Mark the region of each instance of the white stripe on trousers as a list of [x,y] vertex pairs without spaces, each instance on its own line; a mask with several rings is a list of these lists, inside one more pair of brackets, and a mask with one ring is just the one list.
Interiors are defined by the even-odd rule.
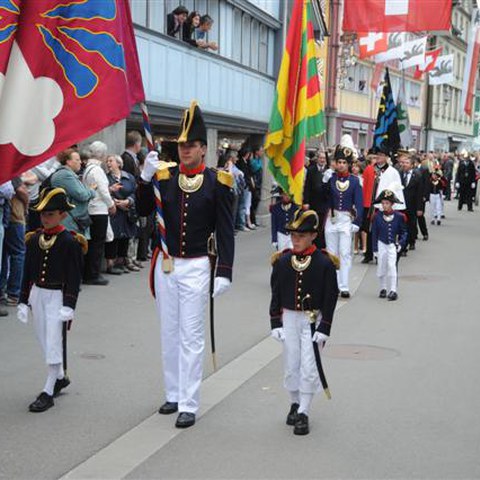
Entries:
[[196,413],[199,407],[200,389],[203,370],[203,362],[205,346],[205,314],[209,296],[210,264],[208,257],[202,257],[190,259],[174,258],[174,271],[166,275],[161,269],[162,255],[159,254],[155,268],[155,289],[157,310],[161,326],[161,339],[165,392],[167,402],[178,402],[179,411]]
[[380,281],[380,288],[390,291],[397,292],[397,250],[395,244],[392,243],[387,245],[380,241],[378,241],[378,254],[377,275]]
[[325,237],[327,250],[340,258],[340,267],[337,273],[338,286],[340,291],[349,291],[349,273],[352,261],[352,239],[351,226],[352,224],[350,212],[339,212],[335,211],[335,223],[332,223],[330,215],[327,219],[325,226]]
[[283,325],[285,337],[284,346],[284,385],[287,390],[291,391],[298,391],[301,393],[317,393],[320,389],[320,380],[315,361],[310,324],[308,317],[304,312],[299,312],[288,310],[283,310]]
[[50,290],[33,285],[29,298],[29,303],[32,308],[32,316],[37,338],[41,346],[45,356],[45,360],[47,364],[63,364],[63,352],[62,333],[63,323],[60,318],[60,310],[63,305],[63,295],[61,290]]

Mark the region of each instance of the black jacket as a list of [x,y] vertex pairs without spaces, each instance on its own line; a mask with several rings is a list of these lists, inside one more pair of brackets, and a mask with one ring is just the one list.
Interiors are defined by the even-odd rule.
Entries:
[[[54,244],[49,250],[40,249],[39,238],[44,231],[41,229],[27,238],[26,245],[26,253],[20,298],[19,302],[27,305],[31,289],[34,284],[41,288],[56,290],[61,290],[63,294],[63,305],[75,309],[81,283],[83,266],[83,259],[82,248],[75,233],[65,230],[58,234]],[[82,239],[85,237],[77,236]]]
[[175,14],[171,13],[167,15],[167,33],[169,36],[176,37],[178,32],[179,34],[179,38],[183,40],[185,28],[185,23],[176,25],[175,22]]
[[[204,178],[202,186],[196,192],[186,193],[179,187],[179,167],[173,167],[169,169],[159,171],[158,176],[163,206],[163,212],[166,230],[166,240],[170,255],[174,257],[191,258],[206,256],[208,252],[208,239],[214,231],[217,240],[218,258],[216,275],[232,280],[232,272],[234,252],[233,192],[230,184],[224,181],[225,178],[233,184],[232,176],[224,171],[215,171],[207,167],[203,174]],[[152,183],[145,183],[140,180],[137,186],[136,197],[137,212],[141,216],[148,216],[155,211],[155,201]]]
[[469,186],[475,182],[475,168],[474,163],[470,160],[464,161],[466,160],[461,160],[458,166],[455,182],[461,185],[465,185]]
[[140,176],[140,171],[136,161],[135,160],[131,153],[126,150],[126,152],[125,150],[121,156],[121,157],[123,161],[123,166],[124,167],[121,169],[137,178]]
[[319,215],[324,215],[328,212],[330,204],[328,192],[323,183],[323,176],[325,171],[328,167],[321,171],[320,171],[315,163],[307,169],[304,189],[303,204],[309,204],[310,208],[317,212]]
[[[335,267],[328,255],[316,249],[311,255],[310,265],[303,271],[296,271],[292,265],[292,250],[285,251],[274,264],[271,276],[271,288],[272,296],[270,306],[271,329],[282,327],[282,315],[284,309],[295,311],[312,310],[321,310],[321,320],[317,330],[329,336],[338,296],[337,276]],[[310,295],[310,302],[302,302],[306,295]]]
[[403,191],[405,199],[405,209],[409,212],[415,212],[423,209],[423,201],[425,194],[425,189],[424,180],[422,174],[418,170],[412,169],[411,172],[411,177],[408,185],[405,184],[407,175],[404,171],[400,173],[401,178],[404,189]]

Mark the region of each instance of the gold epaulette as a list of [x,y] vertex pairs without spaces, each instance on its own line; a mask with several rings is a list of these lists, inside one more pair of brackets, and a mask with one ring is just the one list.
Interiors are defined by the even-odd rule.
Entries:
[[337,270],[339,270],[340,266],[340,261],[339,257],[330,252],[325,249],[320,250],[329,258]]
[[233,188],[234,184],[234,178],[232,174],[224,170],[217,170],[216,173],[217,175],[217,179],[219,183],[228,187],[229,188]]
[[28,243],[35,234],[42,229],[38,229],[36,230],[27,232],[25,235],[25,243]]
[[70,231],[70,232],[75,240],[79,243],[82,249],[82,254],[86,255],[88,251],[88,241],[85,236],[74,231]]
[[172,177],[171,176],[170,168],[175,167],[178,165],[174,162],[172,162],[160,161],[160,165],[155,175],[156,180],[159,181],[168,180]]
[[288,249],[285,249],[285,250],[274,252],[271,256],[271,264],[272,266],[286,253],[290,252],[292,250]]

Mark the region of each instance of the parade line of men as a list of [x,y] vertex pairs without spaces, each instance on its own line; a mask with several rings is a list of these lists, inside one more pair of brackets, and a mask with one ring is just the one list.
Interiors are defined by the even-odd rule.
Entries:
[[[369,153],[371,163],[365,170],[362,181],[353,172],[357,153],[348,135],[336,148],[329,166],[322,162],[307,174],[305,202],[301,209],[293,204],[285,191],[280,202],[272,208],[272,226],[275,246],[280,247],[272,259],[270,320],[272,337],[281,342],[285,350],[284,385],[291,397],[286,422],[297,436],[309,434],[308,414],[313,397],[322,387],[328,391],[321,367],[321,351],[330,334],[337,298],[350,298],[349,277],[352,260],[352,237],[365,228],[365,260],[369,261],[369,254],[377,259],[377,274],[380,282],[379,297],[397,301],[397,268],[399,257],[415,247],[417,220],[425,210],[414,184],[421,185],[409,151],[400,151],[397,159],[401,172],[389,163],[389,153],[375,147]],[[161,331],[161,343],[164,384],[164,401],[158,410],[161,415],[177,414],[175,426],[183,429],[194,425],[199,407],[205,345],[205,314],[210,296],[217,297],[230,289],[234,257],[233,176],[225,170],[206,167],[207,133],[200,106],[193,102],[182,118],[178,139],[179,164],[160,161],[156,151],[148,153],[135,192],[138,211],[141,216],[156,214],[163,219],[151,262],[150,287],[155,300]],[[42,228],[28,235],[22,290],[17,315],[19,320],[26,323],[31,313],[48,372],[44,389],[28,409],[33,412],[43,412],[54,406],[54,398],[71,383],[66,373],[66,352],[64,346],[67,331],[73,319],[80,289],[82,265],[86,242],[82,236],[65,230],[61,223],[73,206],[62,188],[49,187],[43,190],[34,209],[41,216]],[[439,225],[442,214],[444,184],[441,171],[437,169],[428,180],[430,199]]]

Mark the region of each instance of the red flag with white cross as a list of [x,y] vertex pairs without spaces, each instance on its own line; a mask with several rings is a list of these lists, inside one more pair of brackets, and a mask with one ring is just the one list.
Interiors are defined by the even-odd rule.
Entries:
[[439,31],[450,30],[451,24],[452,0],[345,0],[344,5],[343,31],[348,32],[407,32],[430,31]]
[[89,136],[127,116],[132,106],[145,99],[128,0],[0,0],[0,184]]
[[370,57],[376,55],[385,51],[388,49],[388,39],[386,33],[378,32],[369,32],[367,33],[358,33],[357,35],[359,47],[359,58],[362,59]]

